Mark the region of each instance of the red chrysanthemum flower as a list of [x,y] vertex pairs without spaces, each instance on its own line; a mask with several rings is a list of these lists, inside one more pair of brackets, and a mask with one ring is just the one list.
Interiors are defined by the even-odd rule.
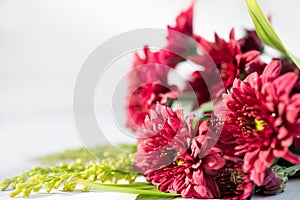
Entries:
[[263,184],[266,169],[271,165],[274,158],[283,158],[290,162],[300,164],[300,158],[290,152],[289,148],[293,142],[293,138],[300,135],[300,121],[299,117],[300,105],[300,93],[291,93],[299,76],[293,72],[290,72],[280,75],[281,69],[281,64],[278,60],[274,60],[266,67],[263,73],[259,77],[256,72],[251,74],[243,81],[235,79],[232,89],[232,94],[227,94],[225,98],[227,113],[225,124],[221,138],[222,142],[233,145],[235,151],[235,155],[242,156],[244,161],[243,170],[250,173],[250,178],[259,186]]
[[[289,72],[293,72],[298,75],[298,81],[297,79],[296,83],[293,88],[292,93],[300,93],[300,71],[298,67],[292,61],[286,60],[284,61],[282,61],[282,68],[280,74],[283,74]],[[296,149],[300,148],[300,136],[295,136],[294,141],[294,146]]]
[[126,124],[126,126],[130,128],[135,131],[142,125],[151,108],[158,103],[165,105],[170,105],[172,101],[176,98],[178,94],[176,86],[167,87],[158,83],[147,83],[139,87],[129,96],[128,101],[127,107],[128,117]]
[[[194,102],[194,106],[192,107],[195,109],[202,104],[210,101],[212,97],[210,91],[214,91],[214,88],[212,87],[216,86],[218,89],[219,87],[218,82],[222,84],[222,82],[221,81],[204,81],[206,80],[202,77],[209,77],[210,73],[206,71],[200,73],[200,71],[196,71],[191,74],[189,82],[189,85],[186,90],[188,90],[192,89],[195,93],[197,98],[197,102]],[[210,90],[208,89],[209,87],[210,89]],[[216,96],[218,95],[216,94],[215,94]]]
[[166,47],[156,52],[151,52],[147,46],[144,47],[143,56],[141,56],[137,53],[135,53],[135,58],[129,74],[129,92],[127,106],[128,114],[126,126],[134,131],[136,131],[143,122],[145,117],[148,113],[149,109],[157,102],[164,104],[171,101],[168,100],[176,98],[177,90],[174,86],[169,86],[167,81],[170,68],[175,68],[177,64],[185,59],[189,55],[195,54],[195,43],[191,37],[193,34],[193,17],[194,1],[191,6],[187,10],[180,13],[176,19],[176,25],[173,27],[168,25],[168,30],[167,43]]
[[215,178],[216,183],[220,192],[220,198],[236,200],[243,199],[250,199],[254,185],[250,178],[248,174],[243,172],[242,169],[242,162],[240,161],[232,162],[234,161],[227,160],[225,166],[219,170],[217,172]]
[[300,93],[300,71],[298,67],[291,61],[287,60],[283,61],[282,62],[282,68],[280,72],[280,75],[284,74],[288,72],[293,72],[298,75],[298,78],[293,88],[292,93]]
[[[173,26],[168,26],[168,30],[172,30],[188,35],[193,35],[193,17],[195,1],[193,1],[189,8],[184,11],[181,12],[176,18],[176,25],[172,27]],[[169,34],[168,38],[169,42],[170,42],[172,43],[176,41],[170,41],[174,39],[169,37],[171,37]]]
[[246,30],[246,35],[241,39],[239,41],[241,48],[242,52],[247,52],[252,50],[256,50],[262,52],[264,48],[264,47],[263,43],[257,34],[255,30]]
[[162,51],[160,55],[160,59],[162,63],[174,68],[179,62],[184,61],[187,56],[192,55],[196,53],[196,44],[194,40],[193,31],[193,13],[195,2],[192,2],[191,6],[186,10],[180,13],[176,18],[176,26],[168,26],[167,44],[163,51]]
[[[189,82],[196,93],[198,98],[198,106],[206,102],[213,98],[213,100],[221,98],[221,94],[231,87],[233,82],[235,78],[244,77],[248,70],[253,70],[251,63],[258,60],[259,51],[252,50],[245,53],[242,52],[239,42],[235,38],[234,33],[233,28],[230,34],[230,39],[228,42],[221,38],[215,33],[215,42],[210,42],[199,36],[195,38],[200,46],[200,48],[204,50],[203,55],[191,56],[190,55],[189,59],[200,65],[204,67],[204,72],[197,71],[193,73],[190,82]],[[205,77],[208,81],[204,81],[203,77]],[[206,95],[210,94],[210,96]]]
[[126,125],[129,128],[135,132],[143,122],[151,107],[157,103],[157,102],[168,105],[171,101],[171,99],[175,99],[178,93],[177,87],[168,85],[167,80],[169,69],[168,67],[160,63],[159,58],[159,54],[162,52],[151,52],[149,48],[146,45],[143,52],[145,57],[141,57],[137,52],[135,55],[135,59],[131,68],[129,72],[129,93],[126,106],[128,115]]
[[222,168],[225,162],[221,157],[219,148],[213,147],[216,141],[214,133],[210,131],[208,121],[200,121],[194,129],[192,125],[194,119],[193,115],[188,116],[184,122],[183,110],[178,110],[174,111],[167,107],[157,104],[155,108],[151,110],[143,126],[139,131],[139,137],[138,150],[136,154],[136,168],[143,173],[148,181],[157,186],[159,190],[172,193],[180,194],[184,197],[209,198],[216,198],[220,196],[215,182],[213,178],[210,174],[214,171]]
[[168,84],[167,83],[167,78],[169,70],[169,68],[161,63],[159,59],[161,51],[156,52],[152,52],[147,45],[143,48],[143,52],[142,57],[140,54],[136,53],[134,55],[134,59],[133,63],[129,72],[129,90],[134,90],[138,87],[139,87],[145,83],[154,83],[152,82],[160,83],[164,85]]

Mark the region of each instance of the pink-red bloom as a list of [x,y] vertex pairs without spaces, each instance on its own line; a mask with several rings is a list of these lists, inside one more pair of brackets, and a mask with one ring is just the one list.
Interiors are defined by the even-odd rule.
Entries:
[[175,68],[177,64],[185,59],[189,55],[193,55],[195,52],[195,41],[193,41],[193,17],[194,1],[191,6],[187,10],[180,13],[177,17],[175,26],[168,26],[167,45],[162,49],[156,52],[151,52],[147,46],[144,47],[142,56],[135,52],[135,58],[129,73],[129,92],[127,104],[127,112],[128,114],[126,126],[135,132],[141,125],[150,108],[158,102],[167,106],[178,94],[177,87],[168,85],[168,76],[170,68]]
[[[288,72],[293,72],[298,75],[298,79],[295,84],[293,88],[292,93],[300,93],[300,71],[298,67],[291,61],[287,60],[286,60],[282,62],[282,68],[280,74],[284,74]],[[294,146],[296,149],[300,148],[300,136],[295,136],[294,141]]]
[[[193,35],[193,20],[194,8],[195,2],[192,2],[192,3],[188,9],[184,11],[181,12],[176,18],[176,25],[172,27],[173,26],[167,26],[168,30],[171,30],[179,32],[190,36]],[[172,43],[176,41],[171,41],[175,38],[173,38],[169,35],[167,38],[171,44]]]
[[285,60],[287,61],[282,61],[282,68],[280,72],[280,75],[284,74],[288,72],[293,72],[298,75],[298,78],[293,88],[292,93],[300,93],[300,71],[298,67],[291,61]]
[[143,52],[141,56],[139,53],[135,53],[133,63],[129,72],[129,90],[134,90],[146,83],[154,83],[152,82],[159,83],[165,85],[167,84],[167,77],[169,70],[169,68],[161,63],[159,58],[161,53],[160,51],[156,52],[152,52],[147,45],[143,48]]
[[155,108],[151,110],[143,126],[139,131],[139,137],[138,150],[136,154],[136,168],[145,175],[146,179],[155,185],[157,185],[159,190],[172,193],[180,194],[184,197],[209,198],[216,198],[220,195],[213,177],[209,175],[215,171],[222,168],[225,163],[220,154],[220,150],[214,146],[216,141],[215,134],[209,130],[209,122],[205,121],[199,121],[197,127],[193,128],[194,115],[190,115],[184,121],[183,110],[178,110],[174,111],[167,107],[157,104]]
[[169,105],[172,100],[176,99],[177,95],[178,95],[176,86],[172,86],[168,87],[162,85],[158,83],[147,83],[137,88],[129,97],[127,107],[128,117],[126,125],[128,127],[135,131],[142,125],[147,115],[153,106],[154,107],[158,103],[165,105]]
[[162,63],[174,68],[179,62],[184,61],[187,56],[192,55],[196,53],[196,44],[194,40],[193,31],[193,13],[195,2],[193,2],[190,7],[186,10],[180,13],[176,18],[176,26],[168,26],[167,45],[163,48],[164,50],[160,55],[160,59]]
[[[253,62],[258,60],[259,52],[254,50],[243,53],[240,46],[239,41],[235,39],[233,28],[230,34],[230,39],[228,42],[221,38],[215,33],[215,42],[210,42],[202,37],[198,36],[196,38],[197,42],[204,51],[202,55],[190,56],[189,59],[200,65],[204,67],[204,72],[197,71],[193,73],[191,78],[190,83],[193,89],[196,93],[198,98],[198,104],[200,105],[208,101],[212,98],[213,100],[220,99],[222,94],[231,87],[235,78],[241,78],[246,75],[248,70],[254,70],[251,66]],[[205,77],[207,81],[202,77]]]
[[175,86],[168,85],[167,80],[169,69],[168,67],[160,63],[159,56],[161,53],[160,51],[156,52],[151,52],[149,48],[146,45],[143,50],[144,55],[140,56],[137,52],[135,55],[135,58],[132,66],[129,72],[129,93],[127,101],[127,114],[128,114],[126,126],[135,132],[143,122],[151,107],[157,103],[157,102],[168,105],[171,101],[177,97],[178,93],[177,87]]
[[243,168],[243,172],[250,172],[250,178],[259,186],[263,184],[265,175],[265,170],[271,165],[274,158],[283,158],[292,163],[300,164],[300,158],[289,151],[289,148],[293,142],[294,137],[299,136],[300,130],[300,122],[299,118],[300,104],[300,93],[292,93],[294,87],[298,79],[298,75],[293,72],[288,72],[281,75],[281,63],[277,60],[273,60],[259,77],[257,73],[250,74],[244,81],[236,79],[233,84],[232,93],[226,95],[225,99],[227,111],[227,115],[224,128],[221,139],[227,144],[231,144],[235,151],[235,156],[242,156],[244,161]]

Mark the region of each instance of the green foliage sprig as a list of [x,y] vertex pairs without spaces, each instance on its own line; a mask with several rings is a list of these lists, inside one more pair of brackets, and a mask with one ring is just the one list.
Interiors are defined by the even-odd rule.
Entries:
[[62,152],[48,155],[39,159],[42,163],[47,164],[52,164],[61,161],[73,161],[77,159],[78,158],[82,159],[84,161],[89,161],[95,159],[101,160],[107,158],[112,157],[121,153],[125,153],[132,154],[136,152],[137,145],[135,144],[121,144],[116,147],[111,145],[103,146],[98,146],[88,149],[84,148],[72,149],[68,149]]
[[[48,193],[55,189],[59,189],[61,185],[64,192],[69,192],[73,191],[78,183],[74,181],[76,178],[81,180],[96,181],[103,183],[107,182],[116,183],[120,180],[124,180],[132,183],[139,174],[133,170],[133,166],[134,160],[133,153],[129,153],[125,151],[121,151],[117,148],[110,146],[94,148],[101,151],[97,152],[101,159],[98,161],[92,161],[86,162],[85,160],[91,155],[82,148],[73,151],[69,150],[60,154],[56,154],[46,158],[44,161],[48,161],[55,162],[59,160],[72,158],[72,156],[68,157],[70,154],[75,156],[74,152],[82,152],[82,154],[76,154],[80,157],[75,161],[68,164],[63,162],[59,165],[40,167],[36,167],[15,177],[3,179],[0,185],[0,190],[6,190],[10,185],[14,190],[10,193],[10,197],[20,196],[21,197],[28,197],[33,192],[38,192],[44,187]],[[83,186],[82,191],[90,190],[89,186]],[[136,145],[128,145],[128,148],[133,150]]]

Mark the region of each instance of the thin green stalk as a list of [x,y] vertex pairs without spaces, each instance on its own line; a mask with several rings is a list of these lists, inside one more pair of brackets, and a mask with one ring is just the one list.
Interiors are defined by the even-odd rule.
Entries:
[[143,188],[143,184],[141,182],[139,185],[135,184],[107,184],[97,183],[80,179],[76,178],[72,180],[76,183],[78,183],[95,190],[107,191],[124,193],[135,194],[151,195],[156,196],[175,197],[181,196],[178,194],[165,193],[158,190],[155,186],[145,183]]
[[286,171],[289,177],[290,177],[296,174],[300,169],[300,165],[296,165],[286,168]]

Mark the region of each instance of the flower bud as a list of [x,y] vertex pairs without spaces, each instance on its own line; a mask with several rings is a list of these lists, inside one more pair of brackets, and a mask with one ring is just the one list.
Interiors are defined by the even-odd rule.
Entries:
[[275,195],[275,194],[283,192],[286,186],[286,184],[288,180],[287,173],[285,169],[277,165],[267,169],[265,173],[265,176],[264,181],[262,186],[256,187],[255,193],[256,192],[257,194],[270,195]]
[[22,192],[22,190],[21,189],[17,189],[15,190],[11,192],[10,192],[9,196],[12,198],[16,197],[18,194]]
[[22,192],[21,197],[24,198],[28,197],[30,194],[32,190],[31,188],[25,188]]
[[40,192],[39,191],[42,187],[42,185],[38,185],[33,188],[33,192],[38,193],[36,192]]
[[76,159],[75,163],[77,164],[81,164],[79,165],[83,164],[83,160],[79,158],[77,159]]
[[4,191],[6,189],[8,189],[6,188],[10,185],[11,181],[10,179],[6,178],[2,180],[0,184],[0,190]]

